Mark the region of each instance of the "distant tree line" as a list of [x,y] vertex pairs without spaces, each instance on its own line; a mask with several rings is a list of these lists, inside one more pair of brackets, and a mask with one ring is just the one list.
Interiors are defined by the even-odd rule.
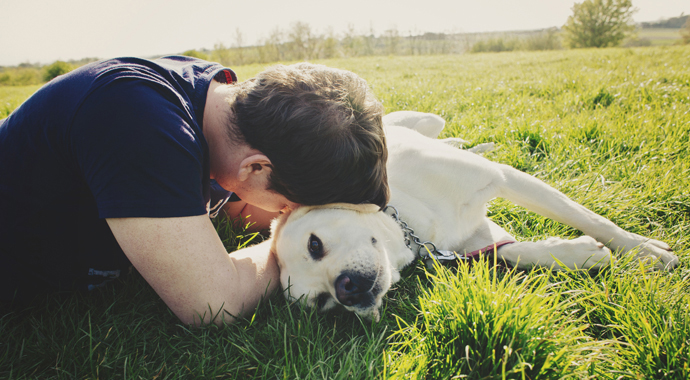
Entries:
[[681,16],[669,18],[670,19],[661,20],[653,22],[641,22],[639,27],[647,29],[658,28],[678,29],[683,28],[690,18],[690,16],[681,14]]
[[322,33],[314,30],[307,22],[295,22],[287,29],[275,28],[255,46],[244,46],[244,37],[240,30],[236,30],[233,37],[235,41],[229,45],[217,43],[212,50],[189,50],[182,54],[218,62],[227,66],[257,63],[306,60],[383,55],[416,55],[439,54],[458,54],[468,50],[468,40],[466,36],[457,34],[430,33],[418,34],[410,32],[405,35],[395,29],[389,29],[377,37],[372,30],[368,33],[357,33],[351,25],[344,33],[336,34],[331,28]]
[[561,40],[560,31],[558,28],[551,28],[546,30],[526,32],[518,33],[519,32],[497,34],[479,39],[472,44],[469,51],[474,53],[485,52],[522,51],[556,50],[563,48]]
[[[572,6],[573,13],[562,28],[555,28],[534,31],[499,33],[422,33],[415,31],[401,32],[396,29],[389,29],[376,37],[372,29],[367,33],[357,32],[352,25],[343,33],[337,34],[331,29],[319,33],[304,22],[295,22],[288,29],[275,28],[254,46],[247,46],[245,37],[239,28],[234,31],[232,44],[217,43],[212,49],[189,50],[180,54],[217,62],[230,67],[244,64],[295,61],[348,57],[392,55],[411,55],[454,54],[487,52],[549,50],[568,48],[619,46],[625,38],[629,38],[636,27],[632,22],[632,15],[635,11],[630,0],[585,0]],[[0,86],[41,84],[97,58],[87,58],[77,61],[60,61],[44,66],[26,63],[13,67],[0,67]],[[679,28],[684,43],[690,44],[690,18],[684,15],[664,20],[640,25],[644,28]],[[636,46],[633,38],[629,46]]]
[[60,61],[55,61],[54,63],[47,65],[24,63],[14,67],[4,67],[0,66],[0,86],[17,86],[36,85],[44,83],[54,78],[59,75],[66,73],[78,67],[98,60],[98,58],[85,58],[80,60]]
[[351,28],[338,36],[331,30],[319,34],[303,22],[296,22],[287,30],[275,29],[259,45],[244,47],[239,43],[242,39],[240,30],[235,33],[237,41],[229,46],[217,43],[212,50],[189,50],[182,54],[215,61],[227,66],[256,63],[370,56],[404,55],[462,54],[468,52],[526,50],[549,50],[562,48],[557,28],[535,31],[500,33],[402,33],[396,29],[390,29],[377,36],[372,32],[365,34],[358,34]]

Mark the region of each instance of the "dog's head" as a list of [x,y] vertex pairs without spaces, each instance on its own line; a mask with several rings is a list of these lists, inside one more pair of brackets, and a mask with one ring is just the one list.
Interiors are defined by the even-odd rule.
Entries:
[[341,305],[346,309],[368,318],[378,319],[383,297],[393,283],[399,280],[399,270],[413,260],[414,256],[404,243],[402,230],[390,216],[378,211],[378,206],[372,205],[331,204],[324,206],[303,206],[288,214],[283,215],[274,222],[272,234],[274,239],[273,246],[281,271],[281,282],[288,298],[299,299],[322,311]]

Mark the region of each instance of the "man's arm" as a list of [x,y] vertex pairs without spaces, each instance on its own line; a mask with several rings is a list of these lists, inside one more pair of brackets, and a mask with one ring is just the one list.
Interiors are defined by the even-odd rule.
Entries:
[[[188,324],[201,324],[200,316],[206,324],[217,313],[216,324],[235,321],[233,317],[252,312],[263,296],[277,289],[279,282],[279,271],[276,260],[270,250],[270,241],[237,251],[228,255],[212,224],[207,215],[186,217],[166,218],[112,218],[107,221],[115,237],[130,261],[181,321]],[[221,308],[229,313],[220,312]]]

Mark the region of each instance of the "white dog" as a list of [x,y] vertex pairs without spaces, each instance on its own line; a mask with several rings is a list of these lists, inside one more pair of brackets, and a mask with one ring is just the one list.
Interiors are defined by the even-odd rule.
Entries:
[[[544,266],[558,269],[562,265],[571,268],[597,268],[609,264],[611,252],[604,244],[615,250],[632,251],[642,260],[653,260],[659,269],[669,269],[677,266],[678,260],[667,244],[625,231],[611,222],[569,199],[565,195],[541,181],[512,167],[492,162],[472,152],[456,148],[435,138],[444,127],[444,120],[435,115],[410,112],[388,114],[384,119],[389,155],[387,166],[391,196],[389,204],[395,208],[382,212],[374,205],[336,204],[312,207],[304,206],[273,221],[273,245],[281,270],[281,282],[290,298],[301,298],[309,304],[325,311],[339,304],[363,316],[377,319],[383,296],[393,283],[400,279],[399,271],[418,257],[427,255],[428,250],[437,257],[463,255],[473,256],[486,251],[496,252],[499,258],[517,267]],[[578,229],[588,235],[571,240],[556,238],[533,242],[518,242],[507,232],[489,219],[486,214],[486,203],[496,197],[502,197],[537,213]],[[451,143],[463,142],[458,139],[449,139]]]

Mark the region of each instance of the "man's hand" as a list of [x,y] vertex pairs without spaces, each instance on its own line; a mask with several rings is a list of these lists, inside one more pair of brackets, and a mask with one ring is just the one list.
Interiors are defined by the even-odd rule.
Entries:
[[202,321],[207,324],[215,316],[214,323],[231,322],[238,316],[252,312],[263,296],[277,289],[279,282],[279,272],[276,260],[270,250],[271,241],[266,242],[228,254],[207,215],[186,217],[166,218],[112,218],[107,221],[116,239],[133,265],[177,316],[185,323],[199,325]]

